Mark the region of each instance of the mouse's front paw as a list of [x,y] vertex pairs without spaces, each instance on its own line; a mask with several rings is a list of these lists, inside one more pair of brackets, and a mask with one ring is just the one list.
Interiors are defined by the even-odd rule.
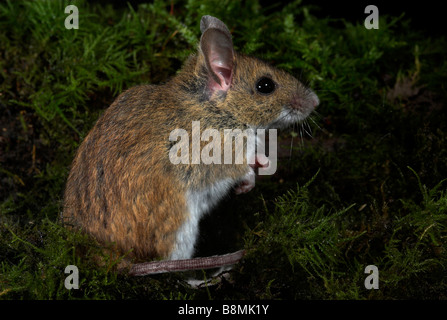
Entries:
[[235,187],[235,193],[238,194],[246,193],[250,191],[254,188],[255,184],[255,173],[251,166],[249,171],[244,177],[238,185],[238,186]]

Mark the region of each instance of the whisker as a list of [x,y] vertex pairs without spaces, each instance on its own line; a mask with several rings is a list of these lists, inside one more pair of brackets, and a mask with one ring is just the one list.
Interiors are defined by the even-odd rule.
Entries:
[[284,119],[288,117],[292,114],[293,110],[287,110],[287,113],[285,114],[276,121],[280,122]]
[[[310,138],[313,138],[312,131],[312,130],[307,120],[306,119],[303,123],[303,127],[304,131],[308,134]],[[304,129],[304,124],[306,125],[308,130],[307,131],[305,127]]]
[[317,110],[314,110],[311,115],[311,116],[315,116],[319,118],[320,119],[324,118],[323,117]]
[[303,126],[301,123],[300,130],[301,144],[302,148],[304,146],[303,133]]
[[[294,139],[293,135],[291,135],[290,149],[289,152],[289,160],[292,160],[293,149],[293,145]],[[295,127],[295,124],[294,125]],[[295,131],[295,128],[294,129]]]
[[311,117],[310,115],[308,119],[313,122],[313,123],[319,130],[323,130],[322,129],[320,126],[315,120],[312,116]]

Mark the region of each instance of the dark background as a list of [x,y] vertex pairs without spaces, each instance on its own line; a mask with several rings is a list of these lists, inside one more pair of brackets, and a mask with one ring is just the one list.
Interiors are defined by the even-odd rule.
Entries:
[[[441,1],[428,0],[422,1],[369,0],[349,1],[319,0],[303,0],[302,5],[315,5],[315,10],[311,13],[318,17],[322,17],[343,18],[353,23],[358,22],[363,23],[368,14],[363,13],[367,5],[376,5],[379,10],[379,15],[398,16],[405,12],[404,18],[410,18],[412,22],[411,25],[416,29],[435,35],[440,35],[445,33],[445,26],[443,27],[445,19],[446,11]],[[135,6],[141,3],[152,2],[147,0],[133,0],[125,1],[99,0],[105,3],[113,3],[117,7],[127,6],[127,2]],[[280,7],[291,1],[284,0],[278,0],[274,1],[262,0],[259,2],[267,8],[275,8]]]

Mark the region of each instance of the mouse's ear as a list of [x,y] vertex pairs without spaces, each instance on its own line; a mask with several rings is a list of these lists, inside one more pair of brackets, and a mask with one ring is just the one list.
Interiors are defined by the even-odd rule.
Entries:
[[233,74],[234,58],[234,54],[233,45],[230,32],[223,22],[216,18],[211,16],[202,16],[200,27],[202,34],[200,41],[200,50],[203,55],[210,77],[211,82],[210,87],[211,90],[218,90],[227,91],[230,87]]

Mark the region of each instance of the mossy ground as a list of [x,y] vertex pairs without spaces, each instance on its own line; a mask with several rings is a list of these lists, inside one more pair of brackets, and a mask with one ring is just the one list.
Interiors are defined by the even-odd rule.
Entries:
[[[95,5],[82,1],[69,1],[80,10],[79,30],[65,30],[65,1],[10,1],[0,5],[0,298],[5,299],[408,299],[447,299],[447,180],[447,114],[445,110],[447,70],[447,49],[445,37],[430,37],[410,27],[410,21],[403,16],[380,16],[379,30],[367,30],[361,20],[356,23],[315,16],[317,9],[296,2],[264,8],[256,1],[190,1],[114,7],[105,1]],[[180,273],[134,278],[113,273],[114,259],[103,267],[95,267],[91,261],[100,249],[84,236],[67,231],[58,221],[64,184],[75,151],[100,114],[122,90],[140,83],[160,83],[173,76],[189,53],[194,52],[199,35],[199,20],[206,13],[222,18],[232,31],[236,50],[260,57],[294,74],[317,92],[322,103],[308,123],[281,134],[282,155],[276,175],[259,179],[255,190],[246,195],[228,197],[220,207],[203,220],[199,254],[217,254],[245,247],[248,256],[231,271],[232,279],[207,288],[192,289],[185,282],[187,275]],[[80,289],[68,291],[64,286],[66,265],[77,265],[80,271]],[[376,265],[379,271],[380,289],[368,291],[364,285],[366,265]]]

